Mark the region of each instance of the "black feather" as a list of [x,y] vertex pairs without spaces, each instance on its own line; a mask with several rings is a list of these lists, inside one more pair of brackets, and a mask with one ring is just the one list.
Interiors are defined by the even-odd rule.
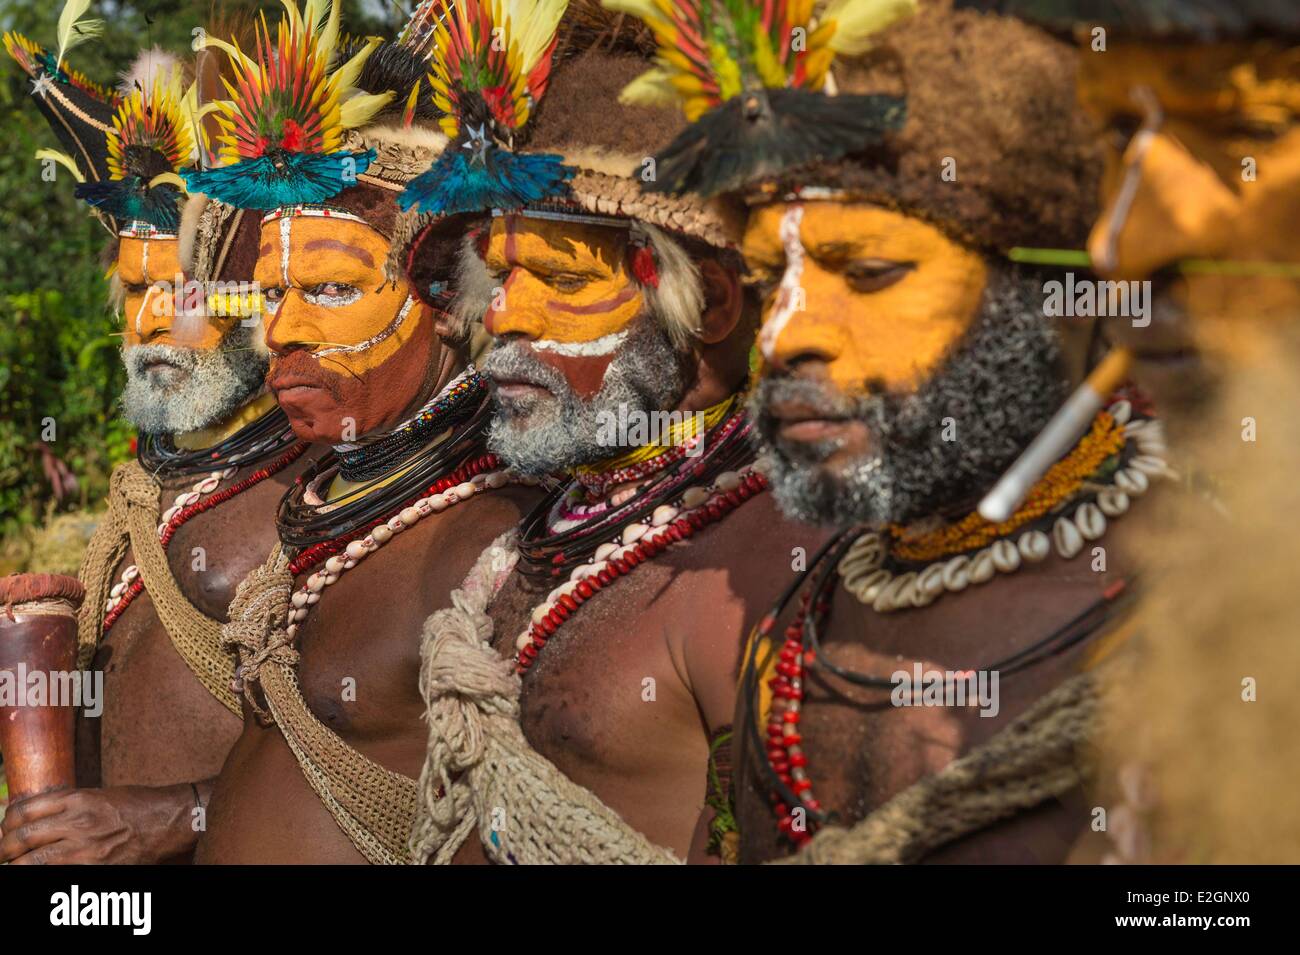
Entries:
[[[355,85],[365,93],[377,94],[395,90],[396,95],[375,118],[400,114],[404,111],[411,89],[426,78],[429,72],[428,64],[394,41],[388,41],[377,47],[363,65]],[[431,90],[426,86],[417,98],[414,118],[435,121],[443,114],[433,104]],[[335,61],[336,68],[346,62],[366,43],[366,37],[343,37],[336,50]]]
[[885,95],[845,95],[834,97],[811,91],[783,87],[740,94],[692,123],[656,158],[656,178],[645,187],[650,191],[679,195],[690,192],[707,198],[741,188],[815,160],[832,161],[880,142],[887,132],[901,128],[906,116],[906,100]]

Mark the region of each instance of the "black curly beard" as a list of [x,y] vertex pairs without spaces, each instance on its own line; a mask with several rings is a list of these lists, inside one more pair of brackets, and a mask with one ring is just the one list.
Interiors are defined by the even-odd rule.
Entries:
[[[774,495],[783,511],[796,520],[840,527],[858,524],[904,523],[944,511],[973,498],[993,484],[1054,413],[1066,396],[1067,384],[1061,369],[1059,337],[1043,311],[1040,276],[1009,266],[992,268],[976,321],[938,371],[912,395],[881,394],[850,398],[821,383],[780,375],[764,378],[752,401],[755,418],[768,447],[764,456]],[[765,410],[774,402],[807,402],[835,417],[849,417],[865,423],[871,435],[871,453],[832,468],[822,463],[839,449],[836,442],[808,443],[783,442],[777,435],[776,423]],[[945,428],[944,418],[953,418],[953,428]]]

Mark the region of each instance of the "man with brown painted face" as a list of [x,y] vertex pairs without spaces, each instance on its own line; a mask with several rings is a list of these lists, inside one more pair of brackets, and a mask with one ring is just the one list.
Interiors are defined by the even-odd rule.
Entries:
[[[109,505],[80,570],[87,594],[80,617],[81,665],[103,675],[102,715],[84,712],[78,727],[77,756],[80,788],[38,796],[9,807],[0,844],[0,860],[21,863],[129,863],[187,859],[199,835],[211,784],[239,730],[239,702],[229,685],[234,666],[220,646],[220,629],[237,582],[264,557],[274,538],[273,518],[277,501],[295,475],[303,449],[263,385],[267,364],[257,328],[235,294],[209,302],[205,282],[250,283],[257,245],[257,216],[178,192],[175,170],[198,159],[192,132],[200,126],[183,108],[184,81],[179,60],[156,51],[141,56],[120,90],[102,90],[70,70],[55,70],[54,57],[20,35],[8,34],[5,46],[38,85],[34,98],[71,154],[66,162],[85,180],[77,192],[97,209],[118,238],[113,288],[123,317],[124,415],[139,429],[139,461],[119,466],[112,478]],[[214,70],[201,78],[208,97],[220,86]]]
[[[756,451],[744,405],[756,310],[742,282],[733,218],[723,205],[653,197],[642,189],[641,164],[683,124],[668,110],[618,106],[619,91],[648,65],[640,54],[603,52],[621,41],[608,35],[586,53],[561,40],[571,57],[556,65],[534,123],[512,135],[529,146],[510,155],[503,126],[494,133],[493,164],[567,162],[572,177],[563,189],[476,222],[460,268],[462,310],[480,314],[495,343],[483,367],[493,380],[497,406],[488,446],[524,473],[563,475],[559,485],[521,525],[507,559],[513,570],[487,603],[494,647],[517,674],[519,720],[528,743],[573,782],[590,791],[640,834],[683,860],[709,862],[731,848],[722,796],[742,632],[818,535],[780,519],[753,464]],[[602,860],[604,848],[559,843],[524,806],[500,807],[506,821],[482,844],[428,802],[428,858],[474,860],[541,862]],[[443,684],[427,686],[432,730],[426,794],[448,773],[451,804],[461,806],[462,767],[437,762],[448,750],[437,734],[440,716],[457,697]],[[430,667],[440,631],[430,623]],[[538,791],[526,801],[554,799],[556,793]]]
[[[695,130],[659,157],[659,169],[683,189],[743,194],[751,205],[742,251],[764,299],[759,345],[764,365],[754,410],[768,444],[773,495],[786,515],[835,528],[832,545],[811,559],[798,587],[777,593],[747,648],[736,720],[736,810],[743,862],[797,856],[805,862],[1061,861],[1090,818],[1072,757],[1091,702],[1091,682],[1078,676],[1132,568],[1123,548],[1123,514],[1151,484],[1139,446],[1144,408],[1116,395],[1004,523],[988,523],[975,510],[980,500],[1064,402],[1074,376],[1060,332],[1044,312],[1044,275],[1010,264],[1002,255],[1013,246],[1071,247],[1082,241],[1094,211],[1092,151],[1074,109],[1070,50],[1012,20],[954,13],[933,2],[873,38],[838,35],[854,25],[810,20],[777,24],[778,37],[799,28],[819,42],[759,77],[732,103],[703,107]],[[874,145],[850,124],[874,111],[899,126]],[[758,137],[740,162],[718,160],[727,133]],[[735,125],[766,110],[776,119],[738,134]],[[832,61],[834,50],[869,47],[871,55]],[[824,93],[828,65],[839,95]]]
[[[319,24],[290,15],[279,27],[278,54],[302,73],[264,72],[232,49],[255,93],[225,107],[234,129],[270,129],[267,137],[230,136],[226,166],[194,177],[204,187],[256,205],[266,196],[293,197],[261,218],[261,239],[255,274],[267,303],[266,340],[273,356],[267,380],[298,435],[334,448],[312,464],[280,504],[278,545],[239,588],[224,635],[227,648],[239,658],[234,683],[245,704],[245,723],[218,780],[196,859],[206,863],[404,863],[426,733],[418,681],[420,624],[446,597],[484,546],[518,520],[534,497],[486,448],[487,382],[472,366],[448,315],[436,312],[402,271],[407,262],[395,199],[406,179],[440,153],[446,138],[428,126],[434,116],[423,103],[403,116],[411,85],[425,74],[424,17],[437,3],[420,7],[402,42],[340,41],[337,7]],[[304,90],[302,104],[347,101],[347,112],[263,114],[258,105],[277,100],[282,81]],[[333,181],[321,190],[321,168],[332,168]],[[264,36],[258,50],[264,64],[272,41]],[[298,136],[302,128],[318,128],[320,138]]]

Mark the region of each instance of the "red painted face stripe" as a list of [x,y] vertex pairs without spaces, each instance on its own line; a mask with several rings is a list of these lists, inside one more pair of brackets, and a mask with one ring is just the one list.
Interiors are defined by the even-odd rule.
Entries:
[[551,352],[533,350],[532,352],[541,362],[554,368],[561,373],[576,395],[584,401],[590,401],[602,388],[606,373],[615,358],[615,353],[598,356],[571,356],[561,355]]
[[550,300],[546,303],[548,309],[569,314],[586,315],[601,314],[610,312],[632,300],[640,291],[634,286],[629,284],[615,296],[606,300],[582,306],[568,304],[554,300]]

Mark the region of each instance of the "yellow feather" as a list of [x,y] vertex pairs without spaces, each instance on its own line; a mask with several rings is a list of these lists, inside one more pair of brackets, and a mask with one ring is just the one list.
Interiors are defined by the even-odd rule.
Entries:
[[828,47],[810,51],[805,61],[806,88],[815,90],[819,90],[823,87],[827,73],[835,55],[835,51]]
[[85,177],[77,167],[75,161],[67,154],[53,149],[43,148],[37,150],[34,155],[38,160],[52,160],[67,168],[79,184],[85,182]]
[[282,5],[285,9],[287,18],[292,29],[296,33],[300,35],[303,33],[303,20],[294,0],[281,0]]
[[661,14],[659,9],[653,0],[601,0],[603,6],[610,11],[629,14],[642,20],[647,21],[660,18]]
[[180,176],[173,172],[167,172],[158,175],[149,180],[148,187],[153,188],[164,183],[169,183],[175,185],[183,192],[187,192],[186,184]]
[[678,100],[673,79],[667,70],[656,68],[643,73],[626,86],[619,95],[619,102],[627,105],[662,106],[676,105]]
[[360,73],[365,62],[374,51],[384,41],[379,37],[370,37],[362,48],[330,77],[330,88],[336,90],[347,90],[353,86]]
[[212,36],[205,36],[200,44],[202,48],[214,47],[223,51],[239,67],[251,70],[258,70],[257,62],[246,55],[235,46],[230,43]]
[[417,106],[420,89],[422,82],[417,82],[412,88],[410,95],[408,96],[403,115],[403,124],[407,126],[411,125],[414,119],[415,111]]
[[675,48],[662,48],[659,53],[660,59],[667,64],[672,66],[682,73],[695,74],[697,69],[687,57]]
[[79,18],[89,9],[92,0],[67,0],[58,20],[56,37],[58,42],[58,50],[56,58],[56,67],[61,68],[64,56],[66,52],[83,42],[101,34],[104,26],[104,20],[90,19],[78,22]]
[[770,38],[760,22],[754,24],[754,65],[764,86],[771,88],[777,88],[786,86],[787,76],[785,69],[778,60],[771,46]]
[[343,103],[340,109],[340,125],[344,128],[356,128],[365,124],[371,117],[394,98],[396,94],[391,91],[381,94],[363,94],[355,96]]
[[341,27],[341,15],[342,5],[341,0],[324,0],[330,4],[328,18],[321,36],[319,43],[320,48],[327,54],[332,54],[337,44]]
[[915,13],[918,0],[830,0],[821,12],[821,21],[834,20],[838,27],[830,41],[831,48],[837,53],[850,56],[865,53],[871,46],[872,36],[898,20]]
[[527,75],[534,68],[554,37],[560,21],[568,6],[569,0],[494,0],[494,22],[500,25],[509,24],[507,32],[512,46],[518,45],[518,63],[520,74]]

